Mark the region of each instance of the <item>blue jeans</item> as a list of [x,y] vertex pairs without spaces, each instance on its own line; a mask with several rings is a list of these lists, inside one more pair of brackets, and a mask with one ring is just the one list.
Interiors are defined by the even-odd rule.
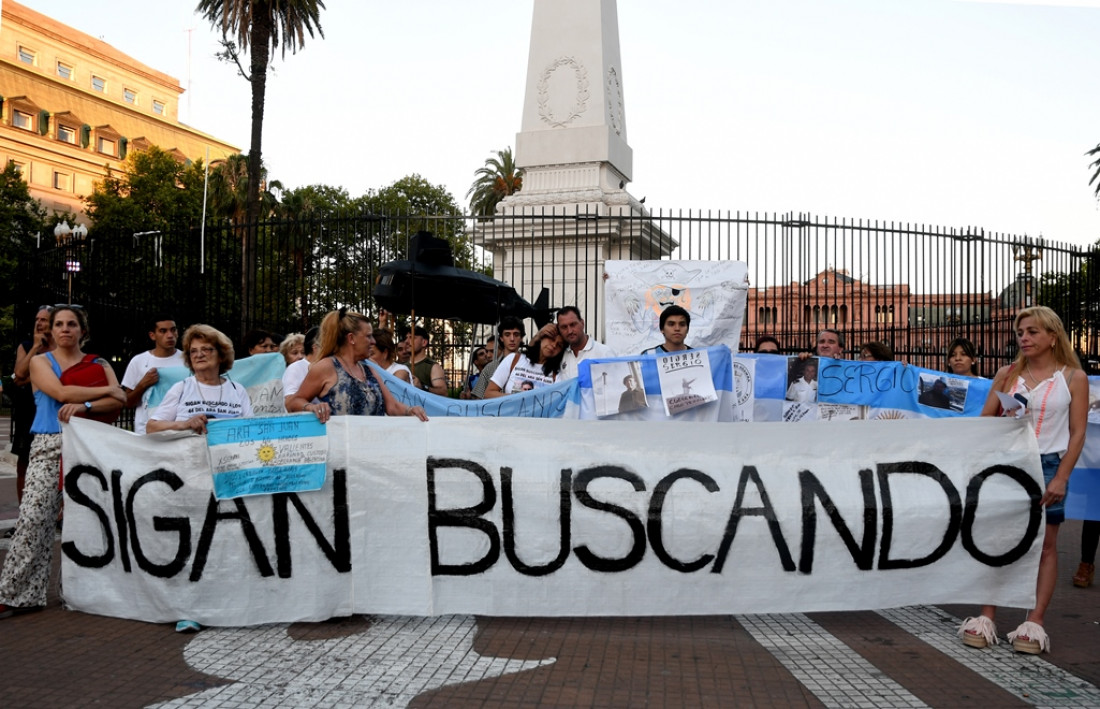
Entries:
[[[1049,485],[1055,476],[1061,460],[1061,456],[1056,453],[1049,453],[1040,455],[1045,484]],[[1065,507],[1064,498],[1056,503],[1049,504],[1045,509],[1046,515],[1046,523],[1051,524],[1058,525],[1064,522],[1065,518]]]

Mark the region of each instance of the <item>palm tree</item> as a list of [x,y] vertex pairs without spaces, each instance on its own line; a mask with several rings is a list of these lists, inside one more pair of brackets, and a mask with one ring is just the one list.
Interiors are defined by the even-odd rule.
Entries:
[[485,166],[475,172],[476,179],[467,194],[470,199],[470,208],[472,213],[478,216],[493,216],[498,203],[506,197],[520,191],[523,183],[523,170],[515,167],[511,146],[504,150],[496,152],[497,156],[485,160]]
[[209,178],[208,201],[209,211],[214,217],[231,219],[234,225],[242,225],[247,221],[248,167],[248,156],[239,153],[228,156],[224,161],[211,165]]
[[[196,11],[222,32],[224,51],[222,55],[233,60],[242,74],[252,85],[252,106],[251,141],[249,152],[247,218],[249,225],[242,246],[242,328],[249,328],[256,261],[256,224],[261,214],[260,188],[262,176],[262,132],[268,64],[276,50],[281,50],[283,58],[288,48],[294,54],[304,43],[305,32],[314,37],[314,31],[324,37],[319,21],[319,12],[326,7],[322,0],[199,0]],[[244,72],[237,53],[237,46],[250,53],[250,71]],[[230,41],[230,35],[236,35],[236,42]]]
[[1096,196],[1100,198],[1100,143],[1096,147],[1086,152],[1086,156],[1094,156],[1098,158],[1088,166],[1092,168],[1096,169],[1089,182],[1090,187],[1096,181],[1095,192]]
[[[209,196],[208,201],[211,213],[217,218],[229,218],[236,227],[248,224],[248,191],[250,171],[250,156],[234,153],[211,167],[209,182]],[[279,207],[278,200],[271,189],[283,189],[282,183],[277,180],[268,181],[265,168],[261,167],[260,181],[261,192],[256,202],[259,206],[259,216],[266,218],[271,216]]]

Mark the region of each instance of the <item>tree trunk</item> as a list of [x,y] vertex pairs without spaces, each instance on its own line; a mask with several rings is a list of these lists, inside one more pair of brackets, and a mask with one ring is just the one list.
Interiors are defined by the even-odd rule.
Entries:
[[247,220],[242,246],[242,287],[241,336],[251,329],[255,319],[257,245],[260,214],[260,186],[262,175],[262,138],[267,72],[271,49],[270,44],[273,19],[270,10],[254,14],[250,31],[249,43],[252,102],[251,142],[248,159]]

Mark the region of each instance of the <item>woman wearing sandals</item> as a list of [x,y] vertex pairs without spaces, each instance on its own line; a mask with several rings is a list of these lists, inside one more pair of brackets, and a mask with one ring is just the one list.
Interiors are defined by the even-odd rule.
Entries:
[[[1016,652],[1035,654],[1050,650],[1050,641],[1043,627],[1044,617],[1057,581],[1057,536],[1060,524],[1064,521],[1064,502],[1070,474],[1082,450],[1087,422],[1088,392],[1087,377],[1070,345],[1061,321],[1051,308],[1039,306],[1021,310],[1014,321],[1019,354],[1015,362],[999,369],[981,415],[994,416],[1001,412],[997,391],[1026,397],[1026,415],[1031,417],[1037,437],[1046,487],[1040,502],[1046,509],[1046,526],[1039,566],[1036,590],[1036,604],[1022,624],[1007,636]],[[981,648],[998,642],[994,621],[996,606],[984,606],[980,616],[965,619],[958,632],[967,646]]]
[[61,494],[58,483],[61,448],[61,425],[75,416],[101,415],[120,410],[126,397],[108,363],[98,357],[93,362],[103,368],[103,386],[75,386],[62,384],[64,373],[79,365],[88,366],[81,348],[89,335],[87,315],[83,309],[76,306],[58,306],[50,314],[50,329],[55,349],[31,358],[29,371],[37,409],[31,430],[34,435],[18,521],[0,579],[0,618],[26,612],[42,610],[46,604],[56,521],[61,504]]

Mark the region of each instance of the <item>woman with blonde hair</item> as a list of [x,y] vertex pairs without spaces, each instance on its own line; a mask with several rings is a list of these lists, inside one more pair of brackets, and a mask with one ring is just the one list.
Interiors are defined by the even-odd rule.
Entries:
[[[384,383],[375,377],[369,366],[364,363],[372,354],[374,342],[373,329],[367,316],[342,308],[326,315],[320,326],[320,352],[297,393],[287,401],[287,410],[291,412],[310,411],[324,424],[332,415],[367,415],[414,416],[426,422],[427,416],[422,407],[405,405],[394,398]],[[318,403],[311,403],[316,396]]]
[[279,352],[283,357],[286,365],[289,366],[295,362],[302,360],[306,357],[305,340],[305,335],[301,333],[291,333],[285,337],[279,346]]
[[[983,416],[1003,415],[996,392],[1002,392],[1026,400],[1026,414],[1034,423],[1046,487],[1040,503],[1045,508],[1046,526],[1038,572],[1035,606],[1021,625],[1007,636],[1017,652],[1036,654],[1050,649],[1049,639],[1043,627],[1044,617],[1057,581],[1057,534],[1065,516],[1064,501],[1071,472],[1082,450],[1087,422],[1088,382],[1069,341],[1060,318],[1049,307],[1037,306],[1019,311],[1014,322],[1019,354],[1014,362],[1000,369],[993,380],[991,391],[982,412]],[[982,648],[998,642],[994,621],[996,606],[984,606],[980,616],[967,618],[958,631],[966,646]]]

